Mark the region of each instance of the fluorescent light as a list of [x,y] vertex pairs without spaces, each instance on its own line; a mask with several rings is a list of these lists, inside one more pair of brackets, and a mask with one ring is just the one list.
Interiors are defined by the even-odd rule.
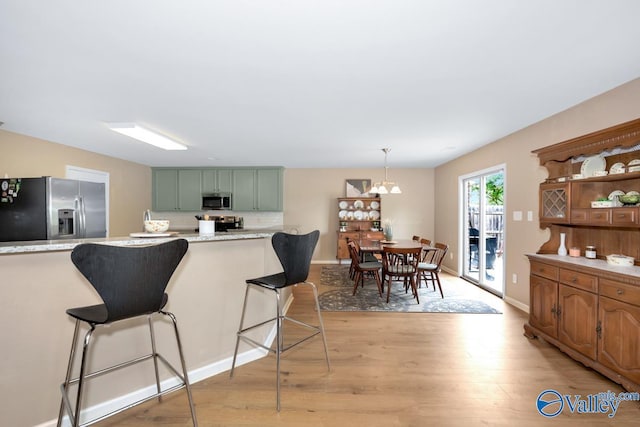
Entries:
[[187,150],[186,146],[164,136],[133,123],[108,123],[108,127],[112,130],[130,137],[144,142],[166,150]]

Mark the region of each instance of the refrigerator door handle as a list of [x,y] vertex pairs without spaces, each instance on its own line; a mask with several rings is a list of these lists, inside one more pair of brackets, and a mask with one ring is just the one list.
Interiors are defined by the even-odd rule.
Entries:
[[79,213],[80,225],[79,231],[80,235],[79,238],[86,238],[86,218],[85,205],[84,200],[82,196],[78,196],[79,202],[80,211]]

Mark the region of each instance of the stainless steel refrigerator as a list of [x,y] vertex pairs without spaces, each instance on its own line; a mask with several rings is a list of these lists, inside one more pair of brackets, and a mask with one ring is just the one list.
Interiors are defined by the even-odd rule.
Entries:
[[46,177],[39,178],[0,178],[0,242],[106,237],[106,218],[105,185],[101,183]]

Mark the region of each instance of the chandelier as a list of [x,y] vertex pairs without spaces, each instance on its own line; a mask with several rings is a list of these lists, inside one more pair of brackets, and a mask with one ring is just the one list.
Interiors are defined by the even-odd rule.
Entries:
[[387,156],[391,148],[384,148],[381,150],[385,153],[384,174],[384,180],[381,182],[375,182],[369,193],[376,194],[401,194],[402,192],[399,187],[395,182],[388,180],[388,175]]

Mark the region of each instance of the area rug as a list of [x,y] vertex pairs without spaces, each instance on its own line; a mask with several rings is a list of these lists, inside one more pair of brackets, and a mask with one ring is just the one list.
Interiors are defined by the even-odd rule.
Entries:
[[341,265],[322,266],[319,301],[321,309],[325,311],[366,311],[440,313],[502,314],[499,310],[484,302],[474,298],[468,287],[473,285],[457,286],[446,286],[447,282],[443,281],[443,290],[446,298],[442,299],[438,290],[434,291],[432,286],[428,288],[423,284],[419,289],[420,304],[417,304],[410,291],[406,294],[402,283],[393,283],[389,303],[386,303],[386,294],[380,298],[374,278],[365,278],[364,287],[359,287],[355,296],[352,295],[353,289],[353,282],[349,277],[349,267]]

